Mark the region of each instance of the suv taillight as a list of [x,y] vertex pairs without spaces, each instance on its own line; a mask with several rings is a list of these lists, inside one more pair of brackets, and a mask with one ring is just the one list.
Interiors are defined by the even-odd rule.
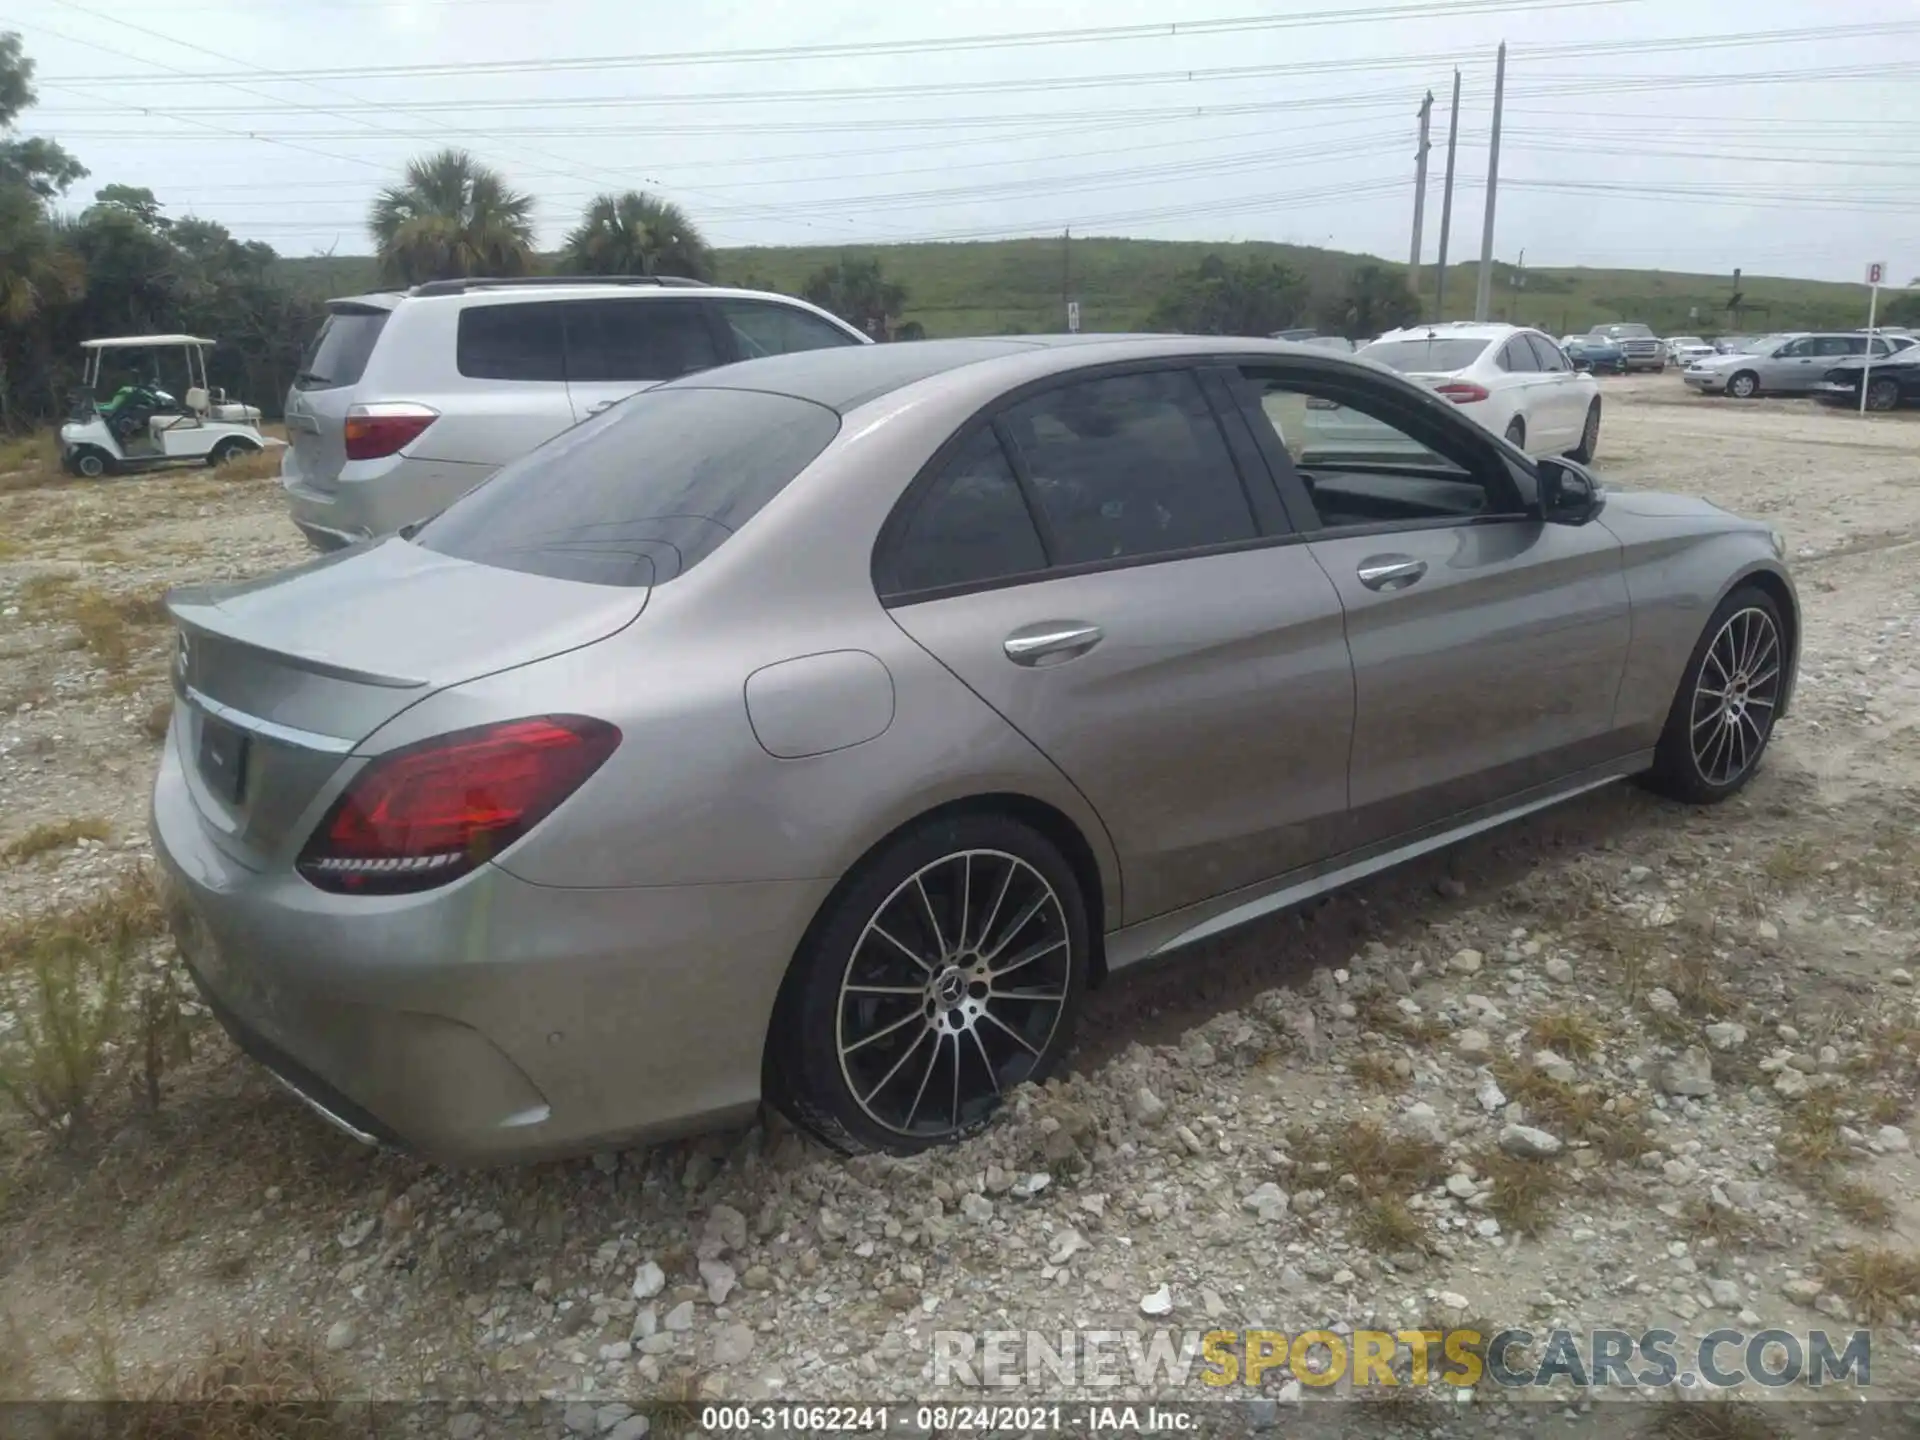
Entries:
[[436,737],[374,759],[353,780],[307,843],[296,866],[318,888],[343,893],[386,894],[431,889],[466,873],[519,839],[567,798],[612,754],[622,738],[616,727],[592,718],[562,715],[522,719]]
[[1449,382],[1435,387],[1436,393],[1454,403],[1459,404],[1476,403],[1488,399],[1490,392],[1485,388],[1472,382]]
[[439,412],[428,406],[409,402],[381,402],[350,407],[345,418],[345,458],[352,460],[383,458],[395,454],[421,435],[439,417]]

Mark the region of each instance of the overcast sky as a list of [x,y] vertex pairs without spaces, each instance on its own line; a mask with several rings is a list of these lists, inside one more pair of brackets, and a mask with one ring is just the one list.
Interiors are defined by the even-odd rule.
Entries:
[[[719,245],[891,241],[1075,233],[1288,241],[1408,257],[1418,107],[1429,87],[1436,98],[1423,259],[1437,254],[1450,80],[1456,63],[1464,79],[1451,259],[1479,255],[1497,44],[1510,45],[1495,254],[1532,265],[1584,264],[1859,279],[1868,260],[1886,260],[1900,284],[1920,271],[1920,4],[1908,0],[1460,0],[977,0],[964,7],[834,0],[662,4],[630,0],[0,0],[0,28],[19,30],[37,64],[41,102],[23,128],[59,138],[93,171],[74,198],[112,181],[150,186],[173,214],[198,213],[287,253],[365,253],[367,203],[409,156],[445,143],[467,147],[535,196],[542,245],[554,245],[595,191],[647,187],[681,202]],[[1106,32],[1032,43],[1035,32]],[[1016,44],[923,44],[1025,36]]]

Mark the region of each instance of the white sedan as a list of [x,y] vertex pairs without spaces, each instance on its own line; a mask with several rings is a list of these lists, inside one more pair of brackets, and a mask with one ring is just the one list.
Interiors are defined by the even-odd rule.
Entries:
[[1699,360],[1709,358],[1717,353],[1714,346],[1695,336],[1678,336],[1667,339],[1666,344],[1670,363],[1685,367]]
[[1591,461],[1597,448],[1601,409],[1598,380],[1576,370],[1558,343],[1540,331],[1502,324],[1457,322],[1413,327],[1387,333],[1359,350],[1358,357],[1381,363],[1435,389],[1474,419],[1535,457],[1565,454],[1580,462]]

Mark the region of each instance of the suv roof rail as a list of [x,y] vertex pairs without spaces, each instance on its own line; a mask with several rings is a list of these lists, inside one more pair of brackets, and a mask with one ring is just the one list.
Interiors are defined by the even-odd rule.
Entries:
[[475,277],[430,281],[415,285],[404,293],[417,297],[456,295],[473,290],[528,287],[600,285],[674,287],[704,287],[706,282],[680,276],[609,276],[574,276]]

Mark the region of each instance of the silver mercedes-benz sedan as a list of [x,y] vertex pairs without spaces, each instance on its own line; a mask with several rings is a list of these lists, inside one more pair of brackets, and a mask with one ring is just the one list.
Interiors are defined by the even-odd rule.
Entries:
[[153,828],[185,963],[236,1040],[325,1115],[357,1134],[458,1162],[570,1152],[736,1120],[767,1096],[835,1145],[909,1151],[978,1127],[1011,1088],[1059,1064],[1085,990],[1112,972],[1627,775],[1695,803],[1727,797],[1752,776],[1793,687],[1800,617],[1778,534],[1689,497],[1606,492],[1575,462],[1531,460],[1429,390],[1355,358],[1265,340],[1091,337],[949,341],[825,350],[725,366],[639,394],[513,463],[425,524],[254,583],[174,592],[177,706],[153,798]]

